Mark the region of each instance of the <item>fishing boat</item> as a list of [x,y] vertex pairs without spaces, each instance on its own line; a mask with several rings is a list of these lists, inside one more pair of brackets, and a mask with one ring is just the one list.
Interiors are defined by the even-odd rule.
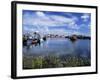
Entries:
[[40,45],[40,40],[38,39],[33,39],[32,42],[32,44],[38,44],[39,43]]

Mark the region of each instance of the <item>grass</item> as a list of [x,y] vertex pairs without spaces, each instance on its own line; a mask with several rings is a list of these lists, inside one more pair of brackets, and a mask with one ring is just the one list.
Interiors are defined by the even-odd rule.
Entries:
[[70,55],[57,56],[55,55],[50,55],[46,56],[36,56],[38,57],[34,56],[28,57],[29,56],[24,56],[23,59],[23,69],[37,69],[48,68],[52,68],[67,67],[75,67],[86,66],[90,66],[91,64],[90,63],[90,59],[86,58],[79,57]]

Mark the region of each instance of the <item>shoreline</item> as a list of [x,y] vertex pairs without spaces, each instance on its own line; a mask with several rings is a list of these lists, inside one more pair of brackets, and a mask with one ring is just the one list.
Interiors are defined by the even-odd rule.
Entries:
[[32,57],[27,56],[23,56],[23,69],[36,69],[49,68],[53,68],[68,67],[75,67],[90,66],[91,65],[90,60],[92,59],[85,58],[84,56],[84,58],[71,55],[55,56],[57,55],[49,55],[47,56],[36,56],[38,57],[30,56]]

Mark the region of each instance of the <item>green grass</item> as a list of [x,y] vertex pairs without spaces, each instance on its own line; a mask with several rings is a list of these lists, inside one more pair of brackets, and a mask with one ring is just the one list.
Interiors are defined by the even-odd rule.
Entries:
[[25,57],[24,55],[23,60],[23,69],[37,69],[48,68],[52,68],[67,67],[73,67],[86,66],[90,66],[91,64],[90,63],[90,59],[86,58],[79,57],[75,56],[67,55],[60,56],[51,55],[47,56],[43,57],[45,56],[42,56],[34,57],[36,56],[26,57],[28,56]]

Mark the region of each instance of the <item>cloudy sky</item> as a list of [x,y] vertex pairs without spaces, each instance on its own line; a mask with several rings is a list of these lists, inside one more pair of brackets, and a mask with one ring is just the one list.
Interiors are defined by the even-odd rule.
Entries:
[[23,11],[23,16],[22,14],[23,19],[22,17],[23,21],[23,32],[32,32],[37,31],[42,34],[54,34],[69,35],[75,34],[82,35],[88,35],[88,36],[90,35],[91,21],[91,14],[87,13],[80,13],[64,12],[56,12],[40,11],[24,10]]

